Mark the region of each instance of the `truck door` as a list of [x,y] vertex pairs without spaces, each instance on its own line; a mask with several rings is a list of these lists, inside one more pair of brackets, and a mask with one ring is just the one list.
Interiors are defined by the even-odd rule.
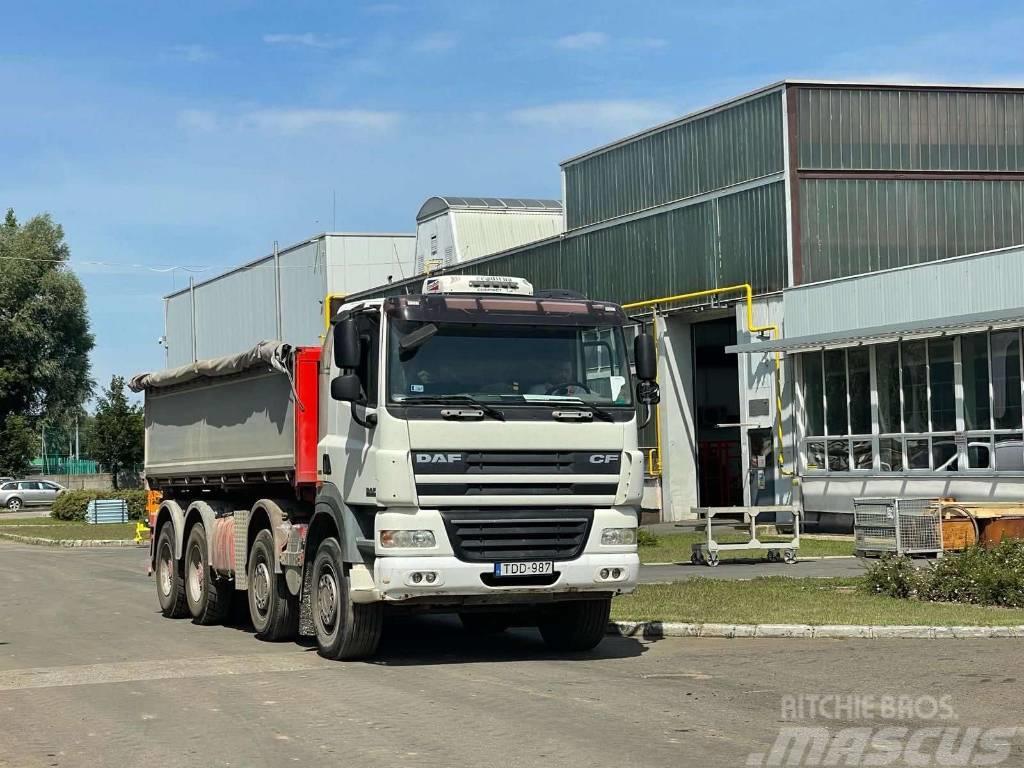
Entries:
[[[379,399],[378,375],[379,367],[381,323],[379,311],[374,308],[355,315],[359,331],[361,356],[359,366],[353,371],[359,378],[363,400],[359,403],[336,402],[327,398],[327,421],[322,443],[324,481],[336,484],[344,501],[351,505],[376,504],[376,466],[375,462],[376,416]],[[327,354],[325,359],[330,361],[330,378],[341,373],[333,364],[333,354]],[[328,353],[333,352],[330,340],[326,348]]]

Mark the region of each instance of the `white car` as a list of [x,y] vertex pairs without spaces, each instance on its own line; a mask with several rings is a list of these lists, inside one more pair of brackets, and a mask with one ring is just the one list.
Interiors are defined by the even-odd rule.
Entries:
[[17,480],[0,484],[0,506],[12,511],[17,511],[27,506],[49,506],[66,488],[51,481],[39,481]]

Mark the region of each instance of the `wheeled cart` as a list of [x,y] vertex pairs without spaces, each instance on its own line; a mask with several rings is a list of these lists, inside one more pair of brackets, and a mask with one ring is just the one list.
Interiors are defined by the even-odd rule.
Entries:
[[[705,541],[692,544],[691,563],[714,567],[720,564],[720,551],[765,551],[768,561],[792,564],[797,560],[800,537],[800,512],[798,508],[787,506],[760,506],[756,507],[693,507],[697,519],[677,523],[677,527],[685,527],[704,532]],[[793,523],[776,524],[780,528],[792,526],[791,538],[781,541],[761,541],[757,534],[758,517],[769,513],[790,515]],[[715,530],[743,531],[749,534],[749,540],[742,542],[720,542],[715,537]]]

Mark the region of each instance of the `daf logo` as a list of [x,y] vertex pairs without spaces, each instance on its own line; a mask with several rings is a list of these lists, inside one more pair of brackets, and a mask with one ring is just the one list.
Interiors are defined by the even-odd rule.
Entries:
[[415,462],[418,464],[445,464],[458,463],[462,461],[462,455],[459,453],[417,453],[415,456]]
[[594,454],[589,457],[589,462],[593,464],[609,464],[617,462],[620,458],[618,454]]

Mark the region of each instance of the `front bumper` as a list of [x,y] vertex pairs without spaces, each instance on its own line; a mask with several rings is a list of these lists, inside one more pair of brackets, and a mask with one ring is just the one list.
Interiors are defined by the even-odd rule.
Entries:
[[[475,602],[529,603],[531,595],[547,601],[560,594],[599,593],[625,594],[635,590],[639,571],[639,557],[634,553],[615,554],[584,554],[571,561],[554,562],[553,570],[557,576],[551,584],[518,585],[514,576],[489,585],[483,579],[493,576],[494,566],[489,562],[469,563],[450,556],[406,556],[378,557],[374,564],[373,580],[378,599],[393,601],[428,598],[484,597],[494,599]],[[411,583],[413,573],[436,573],[434,583]],[[600,578],[602,569],[621,571],[618,578]]]

